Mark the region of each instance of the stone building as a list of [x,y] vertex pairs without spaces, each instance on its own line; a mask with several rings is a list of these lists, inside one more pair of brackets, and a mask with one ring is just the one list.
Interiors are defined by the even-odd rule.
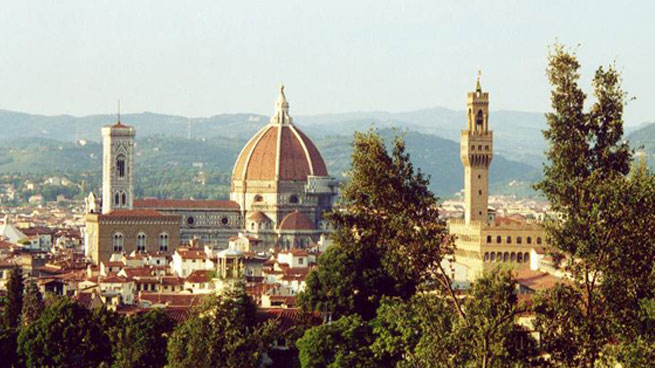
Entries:
[[[260,129],[246,144],[239,155],[233,167],[230,200],[134,199],[134,148],[135,129],[120,122],[103,128],[103,193],[100,205],[92,192],[87,199],[87,224],[85,232],[85,247],[87,254],[95,263],[109,259],[112,253],[138,251],[173,251],[181,244],[189,244],[192,239],[198,239],[215,248],[227,248],[229,240],[239,237],[256,239],[257,251],[273,248],[305,248],[331,232],[323,216],[324,212],[331,210],[337,193],[337,181],[329,175],[324,161],[315,145],[300,129],[293,124],[283,87],[281,87],[275,107],[275,113],[268,124]],[[160,246],[160,236],[167,234],[167,247]]]
[[485,269],[490,269],[501,263],[506,263],[518,268],[529,268],[530,253],[533,248],[546,246],[546,236],[544,227],[540,222],[517,215],[509,217],[497,217],[488,207],[489,170],[493,155],[493,131],[489,129],[489,93],[482,91],[479,76],[474,91],[467,94],[467,128],[461,132],[460,156],[465,172],[465,210],[463,219],[452,219],[449,223],[450,234],[456,235],[456,262],[468,268],[468,279],[474,279]]

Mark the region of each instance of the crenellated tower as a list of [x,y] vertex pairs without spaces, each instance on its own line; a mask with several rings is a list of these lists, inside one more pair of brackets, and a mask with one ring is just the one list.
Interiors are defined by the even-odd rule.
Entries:
[[478,73],[475,91],[467,93],[467,129],[461,131],[460,157],[465,169],[465,221],[467,225],[474,221],[480,221],[484,223],[488,222],[488,202],[489,168],[493,155],[493,132],[489,129],[488,122],[489,111],[488,107],[489,101],[488,92],[482,92],[480,80],[480,73]]

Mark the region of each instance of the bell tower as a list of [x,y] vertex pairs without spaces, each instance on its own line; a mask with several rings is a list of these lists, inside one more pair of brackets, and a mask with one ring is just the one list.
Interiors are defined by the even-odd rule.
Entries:
[[488,107],[488,92],[482,92],[480,80],[480,71],[478,74],[475,91],[467,93],[467,129],[461,131],[460,157],[465,170],[465,221],[468,225],[473,221],[480,221],[487,224],[488,218],[488,202],[489,168],[493,155],[493,132],[489,130],[488,121],[489,112]]
[[135,132],[133,127],[125,125],[120,122],[120,115],[119,113],[117,123],[110,126],[102,127],[103,146],[102,214],[106,214],[116,209],[132,209],[134,194],[134,142]]

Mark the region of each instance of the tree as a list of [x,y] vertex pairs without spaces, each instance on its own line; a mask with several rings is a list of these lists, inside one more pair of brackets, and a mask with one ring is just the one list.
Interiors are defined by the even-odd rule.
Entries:
[[485,274],[474,283],[463,303],[464,317],[462,317],[444,297],[434,293],[418,293],[408,301],[397,299],[387,299],[380,307],[376,319],[372,321],[375,340],[371,348],[377,357],[386,362],[395,362],[395,367],[421,367],[428,366],[451,367],[526,367],[536,361],[537,351],[535,342],[516,322],[518,315],[527,310],[526,306],[518,302],[516,291],[517,285],[509,270],[496,269]]
[[56,298],[53,304],[46,307],[39,318],[21,330],[18,337],[18,352],[26,367],[82,367],[97,366],[108,363],[111,358],[111,348],[109,339],[102,330],[90,311],[68,298]]
[[28,284],[25,292],[22,309],[22,325],[28,325],[37,319],[40,315],[45,307],[42,295],[38,287],[32,279]]
[[122,328],[118,331],[114,345],[113,353],[114,361],[113,366],[118,367],[147,368],[164,367],[167,362],[166,356],[168,336],[173,331],[174,323],[163,310],[157,309],[149,312],[126,318]]
[[[397,296],[407,300],[413,295],[418,284],[435,275],[425,271],[440,267],[442,257],[453,253],[453,243],[438,217],[436,197],[428,190],[428,180],[419,169],[415,171],[405,150],[404,140],[397,136],[390,155],[382,139],[373,129],[365,133],[355,133],[353,143],[352,166],[347,183],[341,190],[341,201],[337,209],[328,215],[336,229],[332,236],[333,244],[318,260],[318,268],[308,276],[306,290],[300,297],[300,305],[307,310],[315,310],[332,314],[334,318],[358,312],[365,320],[373,318],[382,296]],[[439,273],[440,277],[448,277],[443,273]]]
[[257,367],[264,353],[268,348],[272,340],[276,324],[271,321],[260,323],[257,318],[255,304],[245,292],[244,285],[240,283],[220,295],[212,295],[183,323],[176,327],[168,342],[168,365],[173,368],[192,367]]
[[4,323],[6,327],[14,329],[18,327],[23,303],[23,282],[22,269],[17,265],[11,269],[7,283],[7,293],[6,304],[4,310]]
[[18,363],[17,348],[16,344],[17,342],[17,334],[16,329],[0,327],[0,367],[5,368],[18,367]]
[[356,314],[341,317],[341,318],[333,323],[319,326],[307,330],[304,335],[297,343],[301,367],[308,368],[366,367],[379,366],[381,362],[377,362],[368,346],[373,342],[372,332],[366,321]]
[[563,259],[562,267],[572,275],[572,284],[548,291],[537,300],[536,307],[538,314],[536,326],[541,333],[543,346],[552,357],[554,365],[570,367],[594,367],[602,350],[617,337],[635,337],[638,330],[637,307],[642,299],[652,297],[652,283],[646,282],[653,269],[655,252],[649,244],[655,225],[655,211],[653,207],[653,178],[646,174],[630,179],[628,175],[632,153],[626,142],[622,141],[623,129],[622,115],[627,96],[622,89],[620,76],[613,66],[597,68],[592,83],[595,100],[588,112],[584,111],[585,96],[578,84],[580,66],[576,55],[556,44],[549,58],[547,74],[553,89],[551,95],[553,112],[547,114],[548,128],[544,133],[551,146],[547,154],[549,162],[544,168],[544,178],[536,187],[544,193],[555,211],[561,213],[561,220],[551,222],[547,227],[550,240],[557,250],[557,259]]

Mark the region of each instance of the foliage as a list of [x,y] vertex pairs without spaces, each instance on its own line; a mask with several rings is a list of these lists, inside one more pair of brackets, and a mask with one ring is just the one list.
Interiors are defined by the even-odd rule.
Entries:
[[6,304],[4,308],[3,315],[4,324],[6,328],[16,329],[19,325],[23,302],[23,288],[24,290],[22,270],[17,264],[11,269],[7,283],[7,293]]
[[239,284],[219,295],[212,295],[184,322],[176,327],[168,342],[168,363],[171,368],[188,367],[257,367],[263,354],[270,345],[276,324],[270,321],[259,323],[256,314],[256,305],[245,292],[243,285]]
[[28,325],[34,321],[39,318],[40,315],[45,307],[42,294],[39,289],[34,280],[30,280],[25,291],[23,302],[22,311],[22,325]]
[[18,366],[17,345],[17,338],[18,334],[16,330],[12,328],[8,328],[0,327],[0,368],[9,368]]
[[585,95],[578,85],[580,66],[575,55],[557,44],[549,58],[548,76],[553,87],[552,96],[553,112],[546,115],[549,127],[544,134],[551,144],[547,155],[551,163],[544,168],[545,176],[537,187],[544,192],[554,209],[561,214],[561,221],[552,222],[547,228],[551,242],[561,254],[557,257],[564,260],[561,266],[573,276],[571,284],[548,291],[537,300],[536,308],[539,314],[536,325],[541,334],[543,347],[553,357],[553,365],[571,367],[593,367],[603,351],[618,338],[625,341],[640,341],[644,333],[638,314],[640,302],[653,298],[653,279],[655,251],[650,244],[655,225],[655,179],[647,170],[643,164],[629,176],[631,152],[626,142],[622,141],[623,127],[622,115],[627,96],[620,86],[621,77],[614,67],[598,68],[593,78],[594,102],[588,112],[584,111]]
[[426,278],[425,270],[430,270],[439,265],[443,256],[452,253],[452,241],[439,220],[435,196],[428,189],[428,180],[420,170],[415,171],[405,150],[404,140],[397,136],[390,155],[377,131],[371,130],[366,133],[356,133],[353,142],[352,167],[347,184],[341,188],[341,201],[338,208],[328,216],[337,230],[332,236],[333,244],[318,260],[319,268],[308,276],[306,291],[300,296],[300,304],[307,310],[317,310],[333,314],[334,318],[349,314],[358,313],[366,320],[373,318],[382,296],[397,296],[407,299],[413,295],[417,285]]
[[98,366],[110,361],[111,349],[110,342],[91,312],[70,299],[63,297],[56,300],[50,305],[45,308],[40,317],[29,325],[21,329],[18,338],[18,351],[25,367],[79,367]]
[[371,329],[366,322],[357,314],[344,316],[332,323],[319,326],[307,330],[302,338],[297,341],[299,352],[300,363],[303,368],[326,368],[349,367],[370,367],[378,365],[369,347],[373,340]]
[[449,302],[435,293],[418,293],[410,300],[388,299],[381,305],[376,319],[372,321],[375,340],[371,348],[380,359],[387,362],[395,362],[396,367],[436,366],[443,367],[517,367],[530,366],[535,360],[537,353],[535,341],[516,323],[516,316],[527,309],[518,302],[516,294],[516,283],[509,271],[497,269],[476,280],[464,301],[463,309],[466,313],[463,319]]
[[126,318],[123,325],[122,329],[118,331],[114,344],[113,353],[114,362],[112,366],[119,367],[146,368],[164,367],[167,362],[166,358],[168,335],[173,331],[174,323],[162,309],[156,309],[149,312]]

